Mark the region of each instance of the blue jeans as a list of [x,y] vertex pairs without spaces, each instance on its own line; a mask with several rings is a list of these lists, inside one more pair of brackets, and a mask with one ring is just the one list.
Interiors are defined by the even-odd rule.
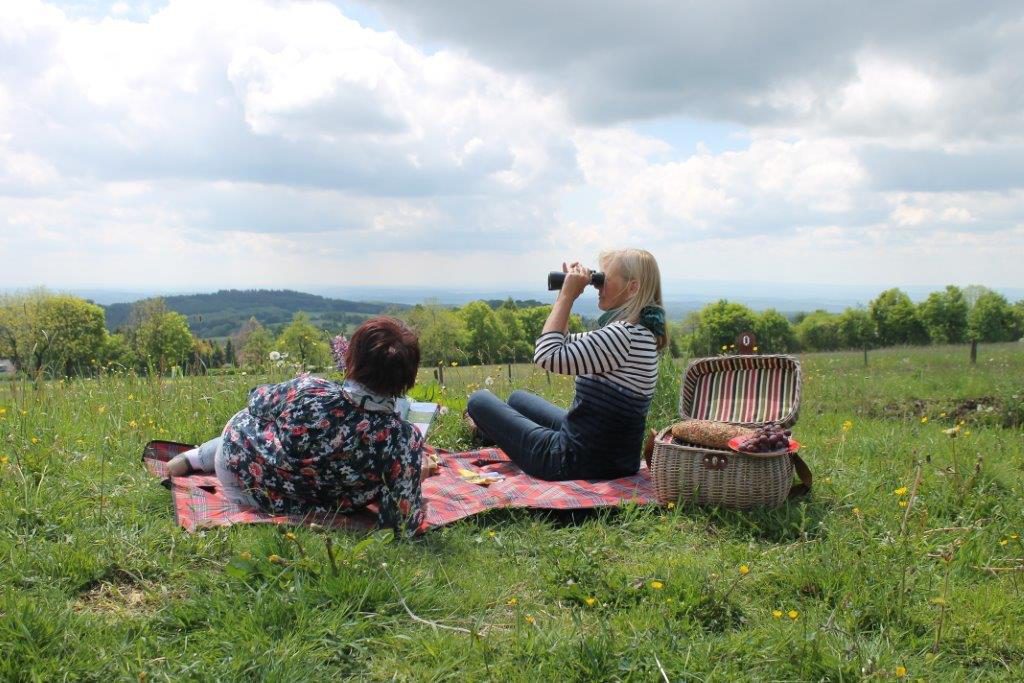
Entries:
[[544,480],[555,481],[575,478],[573,470],[573,461],[568,452],[566,441],[561,429],[566,417],[566,411],[529,392],[518,390],[511,394],[506,404],[488,390],[478,390],[469,397],[467,411],[482,433],[493,440],[525,473]]

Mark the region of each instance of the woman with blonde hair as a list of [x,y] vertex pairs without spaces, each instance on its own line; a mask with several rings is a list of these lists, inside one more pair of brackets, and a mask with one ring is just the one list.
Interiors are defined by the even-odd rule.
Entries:
[[591,271],[577,262],[563,266],[566,278],[535,346],[535,363],[551,372],[576,376],[574,400],[568,412],[527,391],[513,391],[506,404],[487,390],[476,391],[469,399],[467,413],[473,429],[496,444],[529,475],[548,480],[616,478],[633,474],[639,469],[646,416],[654,393],[658,370],[658,354],[668,343],[659,269],[654,256],[645,250],[625,249],[602,252],[598,261],[606,276],[599,289],[598,306],[604,312],[595,331],[568,335],[568,322],[573,304],[591,280]]

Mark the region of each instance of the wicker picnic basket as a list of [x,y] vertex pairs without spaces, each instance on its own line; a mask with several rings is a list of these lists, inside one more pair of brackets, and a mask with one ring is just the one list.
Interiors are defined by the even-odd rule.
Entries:
[[[808,492],[812,482],[810,471],[798,454],[762,455],[748,454],[677,442],[673,438],[669,427],[655,435],[650,467],[657,497],[662,503],[686,502],[735,508],[776,507],[788,498]],[[783,355],[753,355],[706,358],[691,361],[684,374],[680,394],[680,414],[683,419],[711,420],[754,427],[771,421],[790,427],[797,421],[801,396],[801,371],[799,362],[794,357]],[[794,471],[800,476],[801,484],[793,484]]]

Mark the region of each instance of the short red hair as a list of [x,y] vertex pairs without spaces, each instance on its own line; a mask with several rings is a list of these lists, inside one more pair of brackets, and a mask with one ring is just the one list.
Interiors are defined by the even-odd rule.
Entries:
[[420,351],[417,335],[402,321],[389,317],[381,316],[366,320],[353,334],[345,357],[347,377],[360,383],[375,393],[390,396],[402,395],[415,384],[420,358]]

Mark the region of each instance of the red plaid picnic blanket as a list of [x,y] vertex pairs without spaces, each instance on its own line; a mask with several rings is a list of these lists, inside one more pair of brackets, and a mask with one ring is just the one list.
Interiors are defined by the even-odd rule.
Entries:
[[[656,503],[655,491],[648,471],[643,464],[637,475],[611,480],[574,480],[559,482],[548,482],[525,475],[500,449],[491,448],[455,453],[427,446],[441,461],[439,474],[423,481],[422,492],[426,507],[427,528],[436,528],[488,509],[502,508],[578,509],[621,505],[626,502],[645,504]],[[373,507],[347,514],[274,515],[250,508],[241,508],[227,501],[214,474],[205,474],[168,478],[166,461],[193,446],[169,441],[152,441],[145,447],[142,458],[148,472],[169,482],[176,522],[189,532],[202,528],[247,523],[266,523],[295,525],[315,523],[329,527],[366,530],[376,527],[376,511]],[[459,469],[481,472],[497,472],[504,476],[504,480],[484,486],[468,482],[458,474]]]

